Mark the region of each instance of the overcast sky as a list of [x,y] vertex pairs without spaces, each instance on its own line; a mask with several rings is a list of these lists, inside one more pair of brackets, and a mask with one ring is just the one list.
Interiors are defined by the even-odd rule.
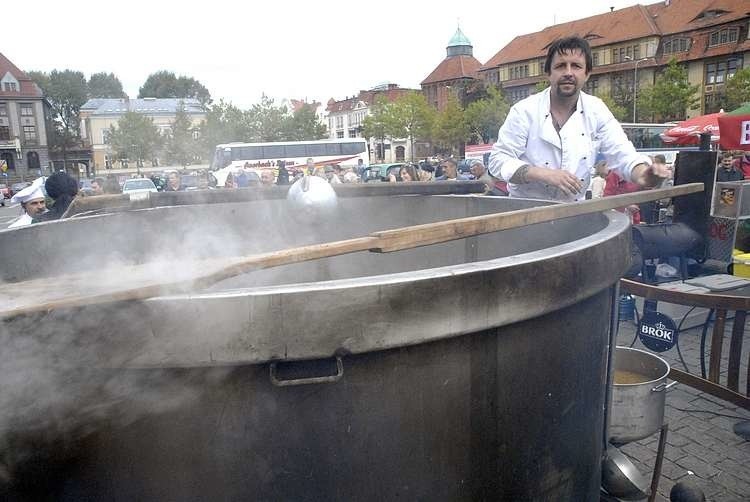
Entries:
[[76,0],[43,0],[40,5],[17,1],[3,2],[0,51],[23,70],[76,69],[85,73],[114,72],[122,82],[126,93],[133,98],[149,74],[164,69],[195,78],[208,88],[214,100],[222,98],[245,108],[258,101],[263,93],[276,99],[291,98],[326,101],[330,98],[342,99],[386,81],[419,89],[419,84],[445,57],[445,48],[458,24],[474,46],[474,56],[484,64],[516,35],[538,31],[547,26],[605,12],[612,6],[619,9],[639,2],[623,0],[595,0],[581,1],[533,0],[488,2],[381,0],[372,3],[337,0],[300,1],[274,0],[247,2],[221,0],[176,2],[131,0],[113,3]]

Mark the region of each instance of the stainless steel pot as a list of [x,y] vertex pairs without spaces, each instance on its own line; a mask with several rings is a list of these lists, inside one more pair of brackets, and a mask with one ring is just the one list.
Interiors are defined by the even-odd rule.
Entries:
[[643,381],[636,383],[613,383],[612,401],[609,428],[609,438],[612,443],[622,444],[643,439],[657,432],[663,424],[666,390],[677,382],[667,384],[667,377],[671,368],[667,362],[654,354],[642,350],[617,346],[614,357],[614,366],[615,374],[619,371],[627,371],[643,376]]

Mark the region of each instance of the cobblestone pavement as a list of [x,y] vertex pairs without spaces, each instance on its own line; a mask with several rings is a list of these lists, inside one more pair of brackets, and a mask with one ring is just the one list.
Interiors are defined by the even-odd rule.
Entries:
[[[750,501],[750,441],[745,441],[733,432],[733,426],[743,420],[750,420],[750,412],[727,402],[682,384],[678,384],[668,390],[666,398],[665,419],[669,426],[664,462],[656,500],[661,502],[668,501],[671,488],[678,480],[691,479],[703,490],[708,501],[727,502]],[[623,446],[622,451],[630,457],[641,471],[650,481],[657,452],[659,433],[648,438]],[[701,328],[693,328],[679,333],[679,344],[681,352],[690,372],[700,374],[700,348]],[[747,366],[750,349],[750,321],[746,326],[743,347],[740,387],[741,394],[745,392],[748,370]],[[621,321],[618,337],[618,345],[630,346],[634,339],[635,327],[633,321]],[[728,319],[725,334],[721,382],[725,383],[731,323]],[[659,355],[676,368],[685,369],[678,356],[675,348]],[[708,359],[711,332],[709,328],[706,352],[706,367]],[[644,349],[640,341],[636,341],[633,347]]]

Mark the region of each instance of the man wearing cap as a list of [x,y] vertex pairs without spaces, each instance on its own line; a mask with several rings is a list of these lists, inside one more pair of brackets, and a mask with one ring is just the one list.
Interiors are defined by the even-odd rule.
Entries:
[[566,37],[553,42],[548,50],[544,68],[551,86],[514,104],[501,128],[490,157],[489,170],[492,175],[508,181],[510,196],[563,201],[584,200],[597,154],[601,153],[611,168],[625,180],[643,187],[653,187],[662,180],[654,171],[649,158],[637,152],[608,108],[599,98],[581,92],[592,71],[592,52],[587,40],[579,37]]
[[469,167],[472,174],[476,180],[483,181],[487,187],[485,194],[499,196],[507,195],[506,191],[501,189],[506,186],[505,183],[492,177],[488,172],[483,162],[479,159],[472,159],[469,163]]
[[33,219],[46,211],[46,206],[45,195],[42,186],[45,178],[38,178],[34,183],[15,194],[11,199],[11,203],[20,203],[24,211],[23,215],[10,224],[8,228],[15,228],[31,224]]

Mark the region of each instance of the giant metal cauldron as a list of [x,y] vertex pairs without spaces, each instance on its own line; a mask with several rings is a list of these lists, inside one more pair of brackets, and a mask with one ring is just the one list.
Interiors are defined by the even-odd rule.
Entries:
[[[76,410],[98,410],[64,459],[49,465],[56,500],[130,500],[153,501],[216,500],[598,500],[603,429],[608,326],[613,287],[629,261],[629,223],[623,215],[610,211],[390,254],[360,253],[262,271],[228,280],[205,292],[60,311],[2,322],[5,337],[36,337],[67,354],[96,391],[71,391],[72,411],[54,416],[75,416]],[[3,280],[20,280],[84,268],[94,271],[108,262],[139,263],[167,254],[171,261],[154,272],[168,275],[184,256],[234,255],[360,236],[376,230],[528,207],[540,202],[471,196],[403,196],[340,199],[340,217],[312,228],[297,222],[282,200],[157,208],[78,218],[0,232]],[[72,338],[57,332],[74,330]]]

